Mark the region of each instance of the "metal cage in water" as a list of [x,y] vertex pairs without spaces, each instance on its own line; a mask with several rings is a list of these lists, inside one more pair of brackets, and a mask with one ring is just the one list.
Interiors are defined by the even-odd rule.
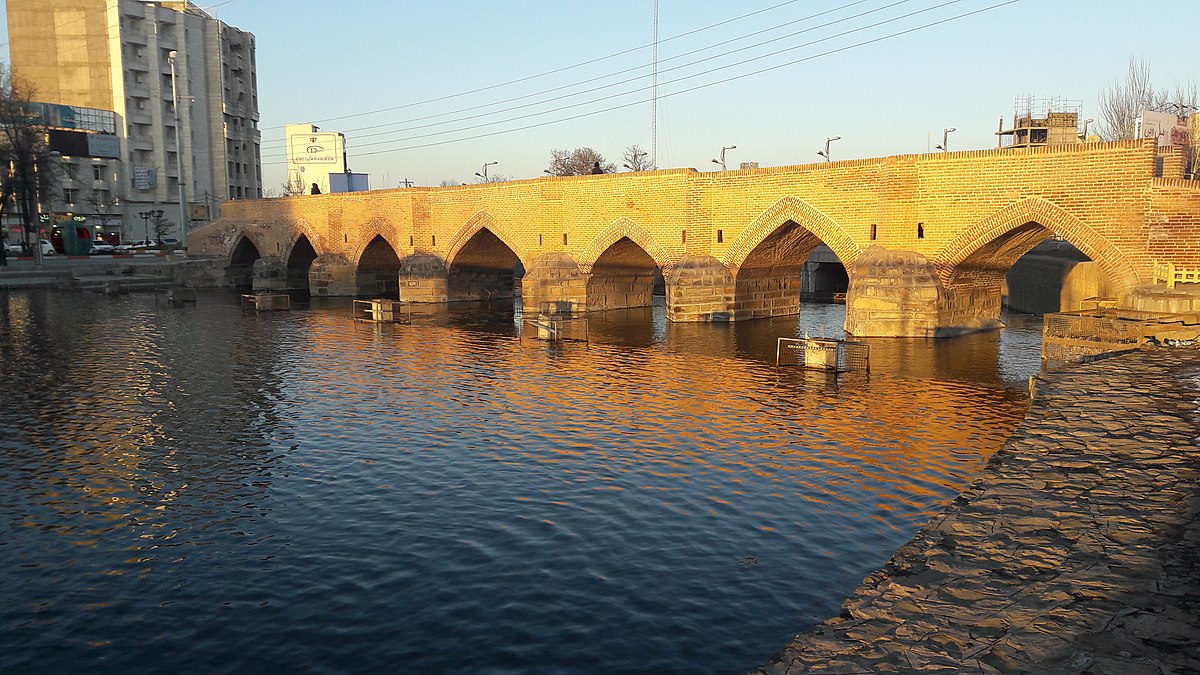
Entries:
[[776,366],[797,366],[837,373],[850,372],[870,372],[869,346],[865,343],[832,338],[792,338],[782,337],[777,339]]

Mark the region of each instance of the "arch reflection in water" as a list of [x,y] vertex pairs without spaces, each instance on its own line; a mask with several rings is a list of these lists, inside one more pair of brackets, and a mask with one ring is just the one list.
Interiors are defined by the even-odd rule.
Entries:
[[[555,350],[521,346],[513,315],[428,314],[407,325],[361,326],[349,320],[349,299],[277,316],[242,316],[233,296],[208,296],[188,312],[156,312],[150,299],[128,295],[81,312],[72,295],[9,294],[0,337],[15,368],[0,383],[0,396],[16,414],[0,419],[10,451],[0,457],[0,488],[17,506],[0,512],[9,545],[0,548],[0,572],[8,579],[0,606],[0,670],[143,671],[177,669],[344,669],[350,643],[357,668],[425,672],[454,670],[733,671],[760,664],[808,621],[826,617],[854,585],[961,488],[1021,417],[1025,399],[991,368],[983,383],[953,362],[913,348],[907,371],[876,367],[870,379],[839,384],[772,367],[774,328],[789,331],[834,317],[805,315],[755,333],[732,325],[665,324],[660,307],[592,315],[601,326],[588,348]],[[93,356],[115,365],[98,372]]]

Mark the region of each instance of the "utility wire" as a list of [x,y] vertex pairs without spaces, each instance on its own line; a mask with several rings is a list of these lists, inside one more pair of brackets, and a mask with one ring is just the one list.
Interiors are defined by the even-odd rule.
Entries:
[[[864,41],[830,50],[773,66],[707,83],[662,95],[659,98],[680,95],[802,63],[823,57],[891,39],[1017,3],[1021,0],[1008,0],[993,5]],[[459,138],[355,154],[357,156],[370,156],[438,146],[522,131],[587,117],[647,103],[649,99],[639,100],[544,122],[536,123],[514,128]],[[264,165],[285,165],[286,161],[263,162]]]
[[[672,84],[743,65],[781,54],[896,22],[900,20],[962,2],[964,0],[949,0],[940,4],[928,7],[895,17],[803,43],[751,58],[673,79],[663,84]],[[644,87],[632,89],[550,109],[519,115],[501,120],[412,136],[355,144],[356,148],[402,142],[435,136],[457,133],[564,111],[598,103],[643,91]],[[424,125],[412,128],[414,130],[449,123],[457,120],[447,122]],[[461,119],[465,120],[488,115],[474,115]],[[383,134],[402,132],[406,130],[398,130],[389,132],[379,132]],[[266,153],[267,156],[279,156],[279,152]],[[697,62],[707,61],[718,57],[710,57]],[[686,66],[678,66],[669,70],[677,70]],[[518,106],[517,109],[529,106]],[[640,78],[632,78],[629,82]]]
[[[651,64],[641,64],[629,68],[541,91],[492,102],[419,117],[342,130],[342,132],[361,131],[389,127],[448,116],[523,100],[606,79],[627,73],[644,69]],[[642,79],[645,74],[611,83],[527,104],[472,115],[442,122],[389,131],[366,134],[357,134],[357,139],[452,123],[543,104],[606,89]],[[897,0],[890,4],[774,38],[673,67],[658,73],[669,72],[765,45],[881,11],[913,0]],[[797,19],[781,24],[676,55],[661,61],[673,61],[713,49],[787,26],[803,22],[859,4],[867,0],[860,0],[836,8]],[[263,143],[261,148],[268,150],[286,147],[287,143],[285,139]]]
[[[608,55],[587,60],[571,65],[561,67],[535,74],[462,92],[380,109],[314,120],[316,122],[322,123],[382,113],[434,103],[470,95],[532,80],[604,61],[638,51],[654,45],[646,44],[616,52]],[[792,4],[802,0],[788,0],[771,6],[660,40],[660,42],[666,42],[709,30]],[[858,0],[847,6],[863,3],[869,0]],[[265,129],[284,129],[282,125]]]

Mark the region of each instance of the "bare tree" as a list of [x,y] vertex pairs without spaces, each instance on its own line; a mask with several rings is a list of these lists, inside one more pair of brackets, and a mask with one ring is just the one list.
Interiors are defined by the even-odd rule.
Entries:
[[1194,81],[1176,87],[1174,93],[1165,89],[1156,90],[1152,82],[1150,63],[1131,56],[1124,81],[1115,78],[1108,90],[1101,92],[1099,99],[1101,120],[1100,133],[1107,140],[1125,140],[1134,138],[1136,120],[1144,111],[1186,113],[1186,109],[1195,107],[1197,99],[1197,87]]
[[644,171],[652,169],[652,165],[648,157],[648,153],[642,150],[639,145],[635,144],[626,148],[623,158],[623,166],[630,171]]
[[458,186],[463,184],[462,182],[454,179],[442,179],[439,184],[440,187],[445,187]]
[[[116,217],[114,211],[118,206],[118,199],[106,196],[105,194],[93,193],[88,200],[88,204],[92,207],[92,211],[99,222],[102,232],[107,233],[108,229],[108,223]],[[124,240],[124,232],[122,232],[122,240]]]
[[299,171],[289,171],[288,179],[282,185],[280,194],[285,197],[292,196],[298,196],[306,194],[306,186],[304,182],[303,177]]
[[164,237],[170,230],[173,225],[169,219],[164,218],[160,210],[155,210],[153,218],[153,226],[156,242],[161,249]]
[[[35,216],[40,198],[48,199],[57,184],[59,167],[52,161],[46,142],[45,126],[31,104],[33,92],[32,87],[13,75],[9,67],[0,63],[0,165],[7,168],[0,172],[0,217],[13,207],[20,211],[26,247],[35,231]],[[34,236],[35,246],[39,237]]]
[[616,165],[605,160],[602,154],[589,147],[581,147],[570,151],[556,149],[551,152],[551,162],[546,172],[555,176],[564,176],[583,175],[595,173],[595,168],[599,167],[601,173],[611,173],[616,171]]

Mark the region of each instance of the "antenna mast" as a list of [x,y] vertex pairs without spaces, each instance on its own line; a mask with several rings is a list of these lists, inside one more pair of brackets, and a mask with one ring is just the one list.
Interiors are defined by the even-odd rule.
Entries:
[[652,98],[652,150],[651,161],[652,169],[657,170],[657,99],[658,61],[659,31],[659,0],[654,0],[653,40]]

